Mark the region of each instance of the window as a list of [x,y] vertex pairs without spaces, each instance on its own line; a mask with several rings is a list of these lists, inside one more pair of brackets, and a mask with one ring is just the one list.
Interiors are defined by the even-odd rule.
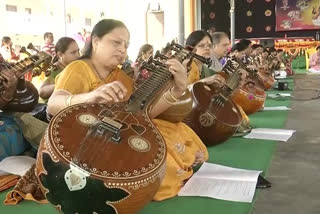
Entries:
[[31,16],[32,12],[31,8],[25,8],[25,15],[24,19],[28,22],[32,21],[31,20]]
[[67,14],[66,21],[68,24],[71,24],[71,19],[72,19],[70,14]]
[[91,26],[91,18],[85,18],[85,25],[87,26]]
[[13,12],[17,12],[17,6],[13,5],[6,5],[6,11]]
[[25,8],[25,13],[31,15],[32,13],[32,12],[31,8]]

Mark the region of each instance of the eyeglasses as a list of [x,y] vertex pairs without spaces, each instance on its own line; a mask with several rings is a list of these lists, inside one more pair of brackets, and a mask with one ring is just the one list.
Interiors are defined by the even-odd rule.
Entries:
[[112,44],[115,48],[120,48],[118,47],[124,46],[126,50],[128,48],[129,44],[128,42],[120,40],[111,40]]
[[208,43],[204,44],[199,44],[195,46],[202,49],[207,48],[211,49],[213,46],[212,44]]

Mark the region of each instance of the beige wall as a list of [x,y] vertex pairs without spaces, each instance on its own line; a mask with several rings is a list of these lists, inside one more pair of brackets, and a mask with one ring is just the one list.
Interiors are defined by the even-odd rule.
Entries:
[[[66,35],[71,37],[83,28],[85,28],[90,31],[93,27],[85,26],[85,18],[92,18],[92,25],[93,25],[100,20],[100,13],[102,12],[106,13],[104,5],[105,0],[90,0],[90,4],[88,4],[88,0],[66,0],[66,14],[71,14],[72,19],[72,23],[67,25],[67,32],[65,32],[64,5],[64,0],[0,0],[0,25],[1,27],[0,36],[10,36],[15,44],[24,46],[30,42],[34,43],[36,45],[41,46],[43,43],[43,34],[48,31],[53,32],[56,41],[61,37]],[[6,12],[6,4],[11,5],[16,5],[18,10],[17,12]],[[25,12],[25,8],[32,8],[32,14],[28,16]]]
[[[107,8],[111,8],[107,12],[106,16],[109,18],[115,18],[120,20],[124,22],[128,28],[130,32],[130,44],[128,52],[130,59],[135,60],[138,53],[140,47],[147,42],[147,32],[146,19],[147,15],[148,3],[152,1],[148,0],[118,0],[116,1],[107,1]],[[153,45],[155,50],[161,49],[165,44],[178,36],[178,0],[163,0],[159,1],[161,9],[164,13],[164,17],[163,36],[158,36],[159,40],[156,42],[152,42],[151,45]]]
[[[130,32],[130,44],[128,52],[130,59],[134,60],[140,47],[147,41],[147,32],[146,19],[148,4],[154,0],[66,0],[66,14],[71,14],[72,24],[67,24],[67,32],[65,32],[64,9],[63,0],[0,0],[0,24],[1,28],[0,37],[7,35],[11,37],[14,43],[24,46],[31,42],[37,45],[43,45],[43,33],[47,31],[54,32],[55,40],[65,35],[72,36],[84,27],[91,32],[93,26],[85,26],[85,18],[92,18],[92,25],[101,20],[100,13],[104,12],[106,18],[112,18],[121,20],[126,24]],[[161,48],[168,42],[178,37],[179,15],[178,6],[179,0],[160,0],[160,6],[164,13],[163,28],[163,36],[157,36],[160,38],[152,44],[156,50]],[[190,6],[193,0],[185,0],[185,36],[187,37],[193,29],[193,25]],[[5,7],[6,4],[18,6],[18,12],[14,13],[6,12]],[[32,16],[25,15],[25,8],[32,8]]]
[[184,14],[185,20],[185,38],[187,38],[190,33],[194,31],[196,27],[195,20],[195,13],[196,7],[195,9],[196,4],[196,0],[185,0],[184,3],[185,10]]

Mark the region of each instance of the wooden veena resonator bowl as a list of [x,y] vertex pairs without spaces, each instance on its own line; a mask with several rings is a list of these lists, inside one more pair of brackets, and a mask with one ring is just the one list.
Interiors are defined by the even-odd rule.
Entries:
[[262,108],[264,104],[266,98],[266,94],[264,90],[264,85],[263,81],[259,75],[254,71],[250,69],[244,64],[241,61],[237,60],[237,61],[240,65],[240,72],[242,76],[240,86],[237,90],[236,89],[232,95],[232,99],[236,104],[240,105],[245,112],[248,115],[256,112]]
[[266,94],[264,90],[253,84],[249,83],[236,90],[235,91],[232,95],[232,100],[236,103],[242,107],[246,114],[251,114],[256,112],[262,108],[264,104],[266,98]]
[[193,85],[191,92],[193,96],[193,108],[191,112],[188,117],[183,121],[188,125],[194,130],[204,143],[208,146],[213,146],[221,143],[225,141],[233,135],[241,124],[242,118],[240,113],[238,109],[231,99],[228,98],[227,100],[219,101],[219,89],[215,89],[214,87],[206,85],[202,82],[198,82]]
[[234,134],[240,125],[242,120],[241,114],[236,106],[230,98],[230,96],[235,89],[239,86],[240,80],[239,65],[230,60],[228,60],[220,73],[223,74],[229,75],[225,84],[215,83],[208,85],[202,82],[198,82],[192,85],[191,90],[192,96],[194,101],[192,110],[184,122],[190,126],[207,146],[212,146],[224,142]]
[[65,109],[53,117],[50,123],[46,134],[42,140],[38,152],[36,167],[36,174],[47,199],[59,210],[66,214],[79,213],[133,214],[137,212],[150,201],[158,190],[165,171],[166,149],[164,140],[145,112],[135,114],[125,111],[126,103],[108,104],[110,105],[86,104],[75,105]]

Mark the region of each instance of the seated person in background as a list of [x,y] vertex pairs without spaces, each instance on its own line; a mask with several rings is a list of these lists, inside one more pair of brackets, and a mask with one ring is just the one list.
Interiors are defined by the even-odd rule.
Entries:
[[54,80],[55,82],[55,78],[67,65],[76,60],[80,57],[79,50],[79,48],[77,44],[74,39],[67,37],[63,37],[58,40],[58,41],[55,47],[55,52],[56,54],[54,59],[54,63],[55,67],[52,70],[49,77],[46,78],[46,79],[41,86],[39,90],[39,94],[42,99],[46,102],[52,94],[54,90],[55,85]]
[[169,58],[172,57],[172,51],[169,46],[164,47],[161,51],[161,54],[164,55]]
[[[18,155],[22,153],[31,146],[29,144],[36,150],[45,131],[47,127],[47,124],[35,118],[30,114],[26,113],[14,112],[0,112],[0,161],[4,158],[11,156]],[[3,86],[0,90],[0,111],[5,106],[12,100],[14,96],[16,91],[17,81],[17,77],[7,70],[2,70],[1,75],[4,79]]]
[[[52,59],[55,55],[55,45],[53,44],[54,38],[52,33],[50,32],[46,32],[44,35],[44,43],[45,43],[41,49],[41,51],[43,51],[51,55],[52,57]],[[45,75],[43,72],[41,75],[34,77],[30,78],[30,79],[28,78],[32,83],[38,90],[39,92],[40,87],[44,81],[45,79]],[[40,101],[41,103],[41,100]]]
[[309,60],[309,72],[315,73],[316,72],[320,72],[320,47],[319,45],[316,49],[316,53],[312,54]]
[[230,56],[233,57],[234,57],[239,60],[243,60],[243,59],[246,55],[247,46],[244,44],[239,42],[232,46]]
[[276,52],[277,52],[276,56],[274,60],[274,75],[276,79],[286,78],[287,75],[285,63],[284,51],[281,49],[277,49]]
[[[2,112],[0,112],[0,135],[1,139],[0,144],[0,161],[6,157],[14,155],[18,155],[22,153],[27,149],[28,145],[23,136],[20,128],[17,122],[10,116],[6,115]],[[15,93],[15,89],[17,82],[17,78],[8,71],[6,70],[2,70],[1,75],[5,80],[3,84],[3,91],[1,91],[0,100],[0,110],[10,101]]]
[[[216,65],[209,67],[198,60],[194,58],[191,65],[191,69],[188,74],[188,84],[192,84],[198,81],[204,82],[208,84],[212,84],[214,82],[224,84],[226,80],[219,75],[215,75],[215,70],[212,68],[216,68],[219,61],[218,58],[225,56],[222,54],[226,52],[224,47],[221,48],[220,39],[222,42],[225,35],[218,32],[214,33],[216,40],[217,47],[215,48],[216,52],[214,52],[213,47],[213,40],[208,32],[199,30],[200,31],[195,31],[191,33],[188,37],[186,41],[186,46],[194,47],[196,51],[195,53],[206,58],[211,58],[213,55]],[[219,64],[218,69],[222,69],[222,65]],[[221,38],[217,40],[217,35],[221,36]]]
[[264,49],[262,45],[258,44],[253,44],[252,47],[252,51],[251,56],[254,57],[258,56],[263,53]]
[[[242,60],[247,58],[247,54],[252,52],[252,49],[250,45],[248,45],[248,42],[239,42],[232,46],[231,51],[229,55],[230,57],[234,57],[239,60]],[[236,103],[237,106],[240,112],[243,119],[241,125],[238,129],[234,136],[241,136],[247,133],[252,129],[251,127],[249,118],[240,105]],[[245,76],[241,77],[244,78],[244,77]],[[249,52],[248,50],[249,48]]]
[[[74,61],[59,74],[56,79],[56,86],[54,91],[48,102],[48,112],[53,115],[64,108],[76,104],[89,102],[98,103],[119,102],[128,100],[133,91],[133,80],[126,75],[118,66],[123,63],[127,54],[127,50],[129,42],[129,32],[126,26],[120,21],[109,19],[104,19],[97,23],[93,29],[90,42],[85,53],[80,60]],[[193,172],[192,167],[208,159],[208,153],[206,148],[200,139],[188,126],[181,122],[174,123],[164,120],[156,119],[157,116],[171,107],[178,104],[177,100],[187,91],[187,74],[186,67],[176,59],[171,59],[166,61],[169,70],[173,75],[172,88],[160,95],[161,99],[153,103],[149,115],[153,122],[164,138],[167,148],[167,165],[164,178],[157,193],[154,197],[154,200],[162,200],[176,196],[185,181],[192,176]]]
[[249,63],[249,59],[253,51],[252,45],[253,45],[251,41],[246,39],[242,39],[237,43],[239,43],[246,47],[245,54],[245,56],[243,58],[243,62],[245,63]]
[[[186,41],[186,45],[188,48],[188,46],[193,48],[197,51],[195,53],[206,58],[211,58],[213,45],[212,44],[212,39],[209,33],[205,31],[198,30],[191,33],[188,37]],[[204,64],[200,61],[196,59],[193,59],[193,61],[191,65],[191,70],[189,71],[188,78],[188,84],[191,84],[196,82],[202,79],[205,81],[204,78],[214,75],[215,71],[212,70],[208,68],[208,66]]]
[[279,70],[281,65],[281,62],[279,60],[279,53],[274,47],[270,47],[269,50],[269,57],[268,57],[270,60],[269,65],[269,69],[272,70]]
[[210,67],[210,69],[215,70],[213,71],[218,72],[222,70],[223,66],[221,63],[221,60],[225,57],[226,57],[229,51],[230,43],[230,42],[229,38],[227,34],[223,32],[216,32],[212,34],[212,44],[213,46],[211,58],[212,58],[212,64]]
[[141,46],[140,50],[139,50],[137,58],[133,66],[134,71],[134,75],[133,78],[135,81],[137,85],[141,84],[143,81],[150,77],[150,73],[145,69],[144,69],[141,71],[139,71],[139,67],[143,61],[147,61],[149,58],[149,57],[153,56],[153,46],[149,44],[143,44],[145,45]]
[[140,49],[137,57],[136,62],[144,61],[148,60],[150,56],[153,56],[153,46],[149,44],[144,44]]
[[6,62],[13,63],[17,62],[19,59],[19,57],[15,52],[14,48],[13,47],[12,48],[13,44],[10,37],[3,37],[2,39],[1,50],[1,54],[3,58]]
[[[209,73],[208,71],[206,75],[201,75],[201,68],[196,63],[192,63],[191,68],[189,72],[188,79],[188,84],[192,84],[198,81],[204,82],[208,84],[217,83],[223,86],[227,81],[220,75],[213,73],[221,71],[223,67],[219,60],[227,55],[230,42],[228,35],[222,32],[215,32],[212,37],[209,37],[207,32],[199,31],[195,31],[188,36],[186,43],[188,45],[196,48],[196,53],[207,58],[208,54],[212,57],[213,63],[210,67]],[[250,129],[249,121],[248,117],[242,109],[241,106],[237,105],[243,118],[242,126],[238,129],[239,134],[246,133],[249,128]],[[246,50],[246,45],[241,43],[238,45],[242,47],[241,53],[237,53],[237,57],[244,58]]]
[[206,58],[212,58],[212,63],[210,67],[204,65],[199,61],[194,59],[191,65],[191,69],[188,76],[188,83],[191,84],[198,81],[204,82],[208,84],[215,83],[213,82],[224,84],[226,79],[219,75],[215,75],[216,72],[220,72],[223,67],[220,60],[227,55],[230,42],[227,34],[220,32],[214,32],[212,38],[207,32],[203,31],[193,31],[188,37],[186,41],[186,46],[190,46],[195,48],[197,54]]
[[242,39],[238,42],[243,44],[247,47],[249,48],[246,50],[246,55],[249,56],[251,55],[253,50],[252,46],[254,45],[251,40],[246,39]]
[[262,60],[262,64],[268,64],[268,62],[269,52],[267,48],[264,48],[262,54],[261,53]]
[[283,49],[277,49],[277,55],[276,56],[278,60],[281,64],[280,67],[283,68],[284,68],[284,63],[283,65],[284,57],[284,53]]
[[3,70],[4,66],[5,67],[3,63],[4,63],[4,59],[1,54],[0,52],[0,71]]
[[55,55],[55,47],[53,43],[54,42],[54,38],[53,33],[49,32],[46,32],[44,35],[44,41],[45,43],[43,47],[42,46],[42,51],[44,51],[48,53],[53,56]]
[[122,64],[121,65],[121,70],[123,70],[129,77],[133,79],[134,77],[134,70],[132,66],[133,62],[130,60],[128,55],[127,55],[124,63]]

